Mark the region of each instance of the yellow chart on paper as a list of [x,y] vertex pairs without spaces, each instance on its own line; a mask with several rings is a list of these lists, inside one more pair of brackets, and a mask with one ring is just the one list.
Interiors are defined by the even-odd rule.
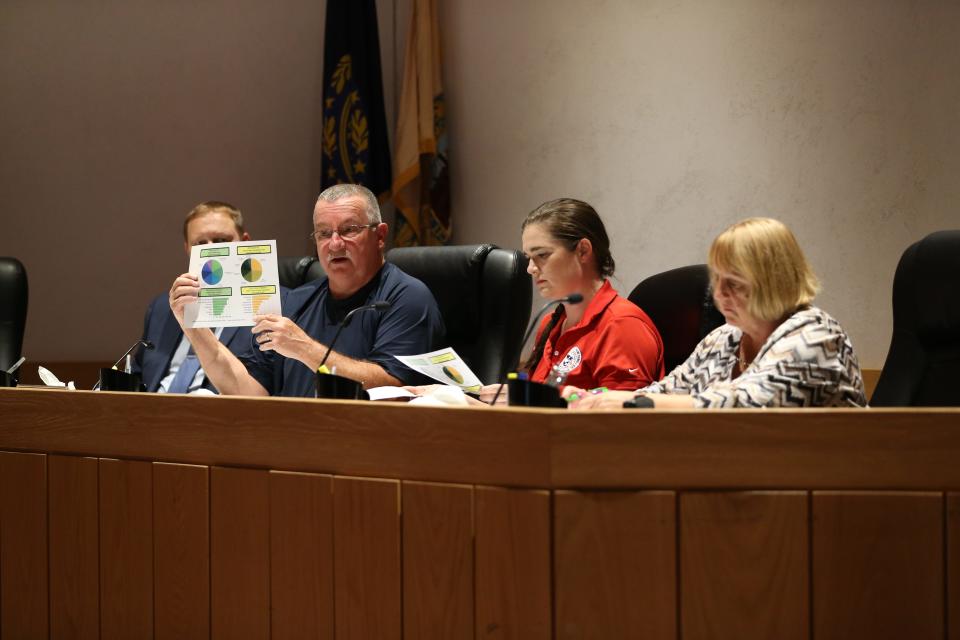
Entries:
[[259,313],[260,308],[262,304],[272,297],[268,295],[253,295],[252,298],[252,302],[254,313]]

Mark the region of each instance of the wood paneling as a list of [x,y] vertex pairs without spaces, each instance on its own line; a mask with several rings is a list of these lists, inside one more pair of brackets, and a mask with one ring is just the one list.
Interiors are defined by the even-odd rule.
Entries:
[[421,407],[390,403],[235,397],[202,398],[175,394],[134,394],[0,389],[0,449],[73,454],[417,480],[537,488],[632,488],[803,489],[960,489],[960,439],[954,426],[960,418],[960,408],[896,409],[787,409],[722,411],[586,412],[524,408]]
[[[540,487],[549,485],[548,429],[543,421],[529,418],[539,410],[502,410],[513,416],[513,420],[490,419],[495,415],[466,407],[416,407],[400,403],[332,400],[323,401],[287,398],[199,397],[177,394],[151,394],[21,389],[0,389],[0,448],[130,459],[147,459],[183,463],[326,473],[355,476]],[[33,420],[39,410],[46,415],[42,421]]]
[[809,577],[808,495],[803,492],[733,492],[680,494],[680,529],[681,633],[683,638],[804,639],[809,637]]
[[550,515],[550,497],[549,492],[477,487],[475,491],[475,558],[476,568],[475,591],[475,637],[480,638],[531,640],[552,638],[551,616]]
[[881,369],[861,369],[862,378],[864,383],[865,395],[868,400],[871,398],[875,389],[881,373]]
[[402,487],[403,523],[403,623],[405,640],[472,640],[474,636],[473,602],[473,491],[471,487],[405,482]]
[[842,639],[910,638],[914,640],[944,638],[944,545],[943,498],[941,493],[894,493],[818,492],[813,494],[813,613],[814,635],[817,640]]
[[209,537],[209,491],[208,468],[203,466],[153,463],[154,558],[155,584],[154,608],[155,616],[155,637],[159,640],[207,639],[210,635],[210,560]]
[[47,489],[47,456],[34,454],[0,453],[0,613],[0,636],[25,640],[48,637],[48,554]]
[[671,492],[573,492],[561,491],[554,496],[554,525],[556,636],[562,639],[597,639],[641,637],[653,640],[660,638],[672,640],[677,637],[676,526],[675,494]]
[[211,609],[212,638],[226,640],[239,637],[268,639],[270,635],[270,607],[269,476],[268,471],[214,467],[210,469],[211,497],[210,515]]
[[399,639],[402,633],[401,616],[401,578],[399,496],[399,483],[395,481],[372,480],[337,477],[334,481],[335,618],[337,640]]
[[101,637],[105,640],[127,638],[149,639],[153,637],[153,571],[153,493],[152,466],[150,462],[101,459],[99,463],[100,569]]
[[[957,514],[960,485],[960,409],[578,412],[516,408],[427,408],[381,403],[0,389],[0,450],[18,451],[0,457],[0,627],[7,638],[83,635],[99,590],[89,588],[91,559],[98,549],[101,637],[207,638],[213,635],[349,638],[445,637],[512,638],[750,635],[830,637],[960,637],[960,527]],[[743,492],[765,488],[778,492],[845,489],[817,494],[819,509],[804,516],[793,497]],[[92,520],[89,464],[73,456],[126,456],[99,462],[99,516]],[[676,515],[665,514],[670,496],[657,497],[656,489],[699,492],[674,501]],[[60,456],[48,486],[48,458],[28,452]],[[212,488],[210,470],[190,463],[223,465]],[[788,532],[805,528],[808,546]],[[336,480],[304,472],[340,473]]]
[[[699,489],[885,489],[890,487],[913,489],[960,487],[960,436],[954,426],[960,421],[960,409],[801,409],[739,409],[735,411],[676,410],[645,412],[573,412],[537,416],[551,426],[551,487]],[[514,416],[502,416],[504,424]]]
[[947,537],[947,586],[946,591],[948,608],[946,617],[948,625],[948,639],[953,640],[960,640],[960,493],[948,493],[946,497]]
[[100,635],[99,624],[99,539],[98,494],[98,462],[96,458],[50,456],[48,460],[49,540],[49,563],[55,570],[50,571],[50,638],[98,639]]
[[273,640],[308,638],[320,640],[334,640],[333,575],[333,513],[332,480],[330,476],[296,473],[270,472],[270,516],[272,632]]

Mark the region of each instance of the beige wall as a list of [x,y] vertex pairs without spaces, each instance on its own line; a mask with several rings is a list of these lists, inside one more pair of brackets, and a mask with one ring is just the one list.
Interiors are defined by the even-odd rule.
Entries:
[[[142,0],[106,0],[98,3],[12,0],[0,4],[0,253],[17,256],[27,265],[30,282],[30,304],[24,353],[33,361],[116,359],[140,334],[146,304],[188,266],[181,233],[183,216],[198,201],[221,198],[242,207],[253,237],[276,238],[282,255],[306,254],[311,210],[319,187],[322,56],[325,4],[324,0],[161,2]],[[393,2],[379,1],[385,77],[393,78]],[[393,104],[393,82],[385,82],[388,107]]]
[[597,207],[611,232],[621,291],[627,291],[647,274],[703,260],[710,241],[726,225],[749,214],[777,216],[794,229],[825,286],[819,302],[849,329],[864,367],[882,367],[891,334],[891,282],[902,249],[932,230],[960,226],[957,212],[960,84],[960,4],[935,0],[807,0],[799,3],[758,0],[664,0],[585,2],[581,0],[463,1],[445,3],[446,70],[450,107],[454,206],[458,241],[485,238],[516,247],[519,222],[527,211],[543,201],[563,194],[586,199]]
[[[850,329],[865,367],[881,366],[890,336],[890,285],[897,258],[906,245],[934,229],[960,226],[955,210],[960,86],[959,4],[934,0],[680,1],[450,0],[441,2],[451,129],[455,240],[517,246],[519,221],[532,206],[560,194],[584,198],[599,207],[613,238],[621,291],[653,272],[702,260],[710,239],[729,222],[751,214],[775,214],[793,227],[825,283],[821,303]],[[277,238],[283,254],[305,253],[309,212],[318,187],[323,1],[160,3],[139,0],[80,3],[12,0],[0,6],[0,254],[20,256],[31,273],[31,303],[25,353],[33,360],[110,359],[139,335],[144,304],[186,266],[179,229],[183,214],[198,200],[221,197],[244,208],[256,236]],[[409,0],[379,1],[387,112],[392,115],[409,12]]]

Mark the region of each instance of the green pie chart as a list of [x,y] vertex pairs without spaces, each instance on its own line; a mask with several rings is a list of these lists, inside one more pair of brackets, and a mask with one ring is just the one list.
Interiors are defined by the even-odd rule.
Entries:
[[249,258],[244,261],[241,265],[241,274],[244,279],[249,282],[257,282],[261,277],[263,272],[262,265],[257,259]]

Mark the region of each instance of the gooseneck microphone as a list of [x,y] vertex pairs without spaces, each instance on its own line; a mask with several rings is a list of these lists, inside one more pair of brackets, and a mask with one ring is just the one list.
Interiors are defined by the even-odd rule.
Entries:
[[[124,358],[127,358],[134,349],[141,345],[148,350],[151,350],[155,347],[151,341],[143,339],[138,339],[112,366],[112,368],[116,368]],[[130,364],[128,361],[125,372],[129,373]]]
[[[573,293],[563,298],[549,301],[537,312],[529,325],[520,346],[520,352],[522,352],[523,348],[535,327],[539,326],[539,321],[547,310],[559,304],[577,304],[583,301],[583,295],[579,293]],[[505,383],[505,377],[507,373],[511,368],[515,368],[519,362],[520,353],[518,353],[512,362],[512,366],[508,366],[505,370],[501,372],[501,382],[493,399],[490,403],[491,406],[495,405]]]
[[325,364],[331,353],[343,329],[349,325],[354,315],[360,312],[374,310],[372,311],[382,312],[391,308],[392,303],[385,301],[378,301],[370,304],[358,307],[348,312],[341,322],[325,353],[323,358],[317,368],[317,370],[321,369]]
[[[124,373],[130,373],[131,366],[130,363],[129,356],[133,350],[142,345],[145,349],[150,350],[154,349],[154,345],[151,341],[141,338],[136,341],[112,366],[111,369],[116,369],[122,360],[127,359]],[[92,389],[95,391],[101,387],[101,380],[99,380]]]

